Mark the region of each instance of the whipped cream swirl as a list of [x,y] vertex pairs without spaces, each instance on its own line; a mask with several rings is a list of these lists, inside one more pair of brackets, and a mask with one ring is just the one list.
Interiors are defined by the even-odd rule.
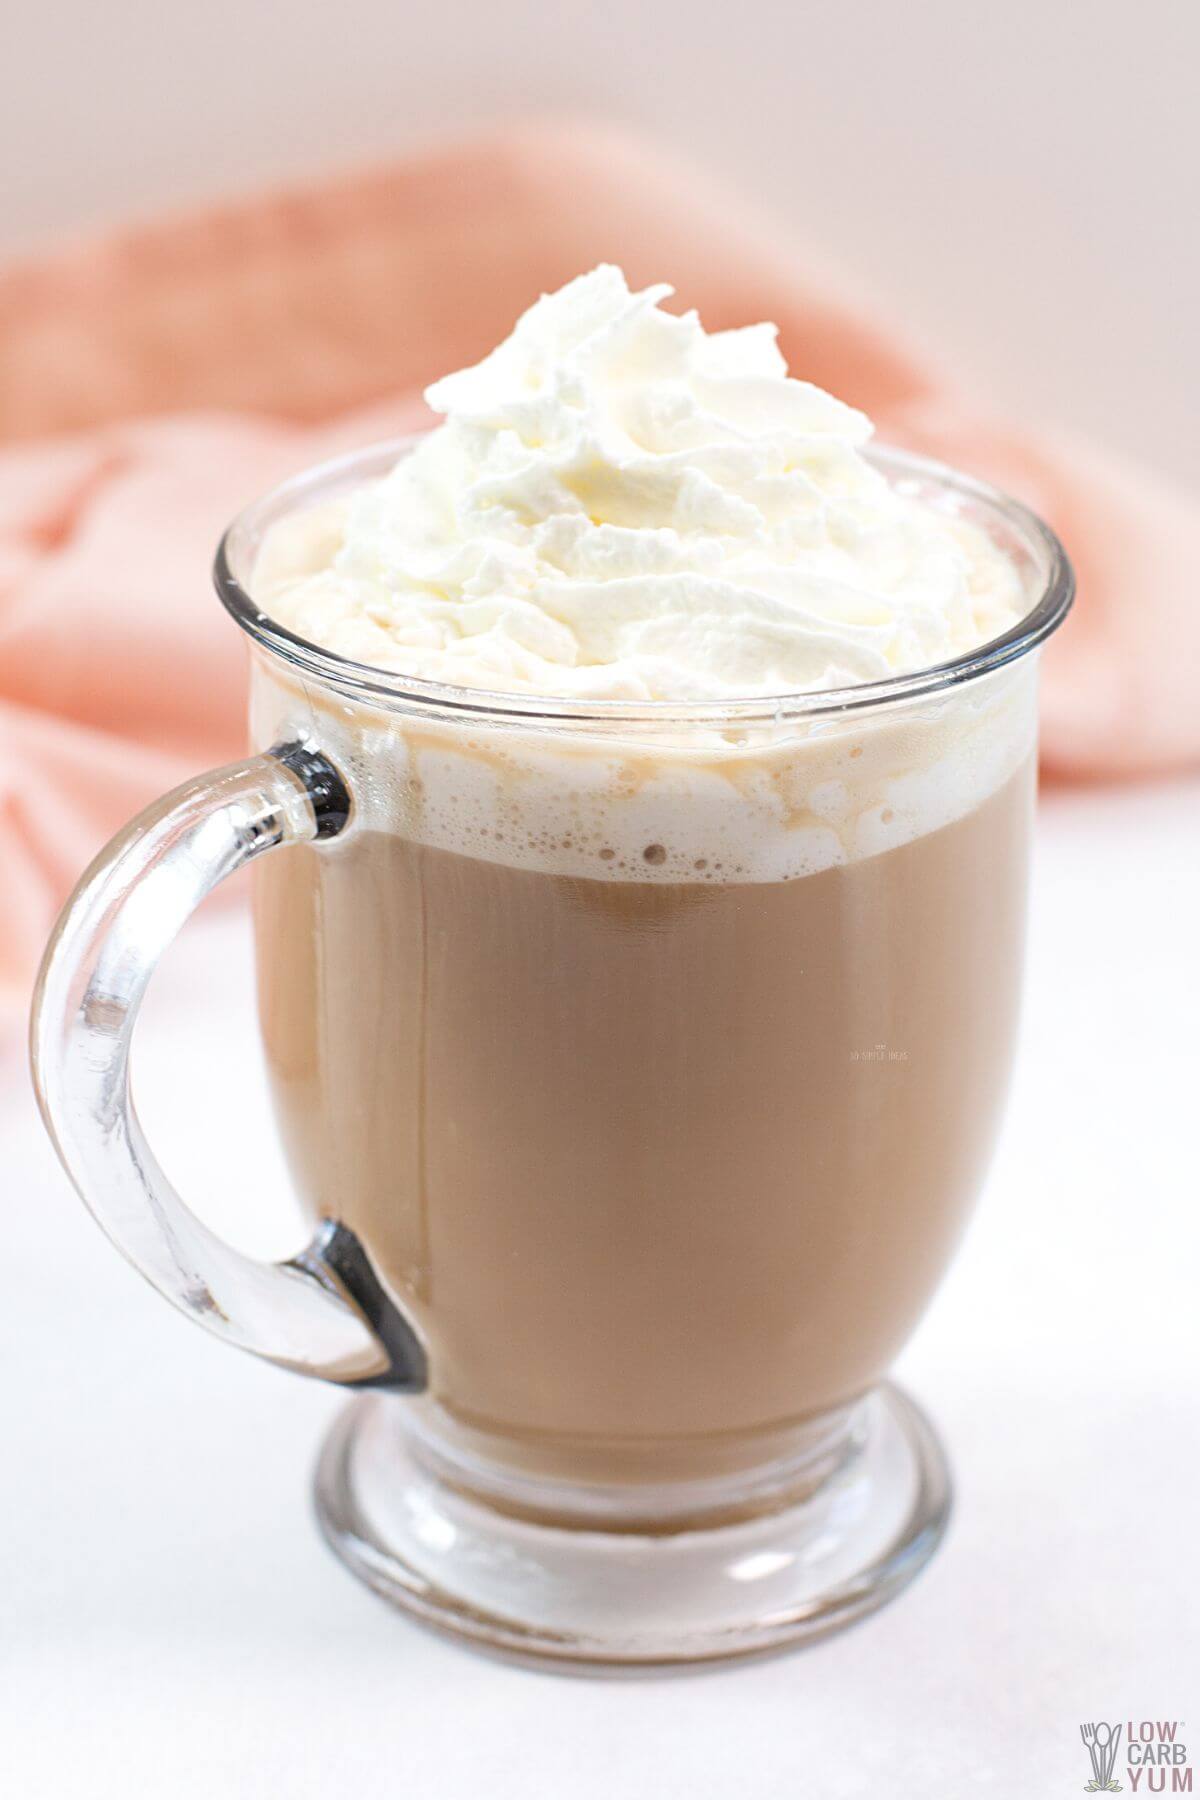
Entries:
[[425,397],[446,419],[387,475],[317,515],[283,520],[264,546],[253,583],[259,604],[298,635],[361,663],[463,686],[587,699],[718,700],[826,689],[927,668],[1000,635],[1028,606],[1015,567],[977,528],[895,490],[861,453],[873,430],[867,417],[808,383],[790,378],[770,324],[706,334],[695,313],[665,313],[666,284],[631,293],[619,269],[603,265],[536,303],[484,361],[433,384]]

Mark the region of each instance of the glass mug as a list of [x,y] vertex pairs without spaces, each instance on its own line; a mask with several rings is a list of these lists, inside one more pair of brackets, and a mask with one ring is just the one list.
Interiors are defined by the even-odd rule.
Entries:
[[[460,689],[380,671],[316,648],[266,617],[250,596],[251,573],[268,528],[385,472],[408,446],[383,445],[304,474],[246,511],[226,533],[214,569],[220,598],[251,641],[253,757],[190,782],[142,814],[100,854],[65,907],[46,953],[33,1012],[33,1068],[45,1119],[70,1177],[112,1240],[161,1293],[217,1336],[286,1367],[355,1389],[316,1474],[319,1519],[336,1552],[373,1588],[423,1620],[500,1651],[587,1665],[713,1660],[819,1634],[879,1606],[923,1567],[945,1528],[950,1488],[939,1443],[916,1406],[883,1378],[939,1281],[982,1177],[1009,1075],[1017,1006],[1036,749],[1036,650],[1070,607],[1073,576],[1057,539],[1027,510],[989,488],[915,456],[877,448],[871,456],[892,482],[986,531],[1019,568],[1030,610],[1004,637],[937,668],[846,690],[726,703],[588,703]],[[313,1240],[289,1262],[261,1264],[224,1243],[185,1207],[154,1159],[129,1098],[129,1052],[138,1006],[158,957],[203,896],[253,862],[260,1015],[278,1122]]]

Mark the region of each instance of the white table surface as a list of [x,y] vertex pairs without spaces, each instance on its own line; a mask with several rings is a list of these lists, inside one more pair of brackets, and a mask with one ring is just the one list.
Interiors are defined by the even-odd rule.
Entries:
[[[316,1446],[340,1396],[227,1351],[173,1313],[122,1264],[84,1214],[39,1130],[17,1045],[0,1074],[4,1235],[0,1643],[0,1793],[15,1800],[478,1797],[750,1797],[1072,1795],[1090,1774],[1078,1731],[1082,1719],[1179,1718],[1200,1762],[1200,1306],[1200,783],[1048,797],[1042,809],[1023,1049],[1002,1146],[970,1237],[898,1371],[931,1410],[952,1449],[958,1510],[935,1563],[896,1604],[839,1637],[803,1651],[700,1675],[620,1681],[539,1674],[493,1661],[424,1633],[357,1585],[319,1542],[307,1491]],[[195,922],[164,966],[144,1022],[138,1084],[149,1133],[181,1188],[245,1247],[276,1255],[301,1241],[270,1132],[252,1024],[247,918],[228,905]]]

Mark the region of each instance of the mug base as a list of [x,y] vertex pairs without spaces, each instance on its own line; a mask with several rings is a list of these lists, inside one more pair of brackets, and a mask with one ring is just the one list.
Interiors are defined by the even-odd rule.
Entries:
[[896,1387],[887,1383],[863,1400],[836,1466],[798,1499],[789,1490],[779,1504],[724,1523],[656,1527],[534,1520],[498,1507],[448,1481],[404,1426],[404,1402],[378,1393],[359,1396],[339,1417],[324,1446],[316,1474],[316,1508],[323,1534],[343,1562],[375,1592],[423,1622],[487,1650],[530,1661],[616,1671],[711,1662],[760,1653],[829,1634],[897,1596],[927,1562],[944,1533],[950,1505],[950,1478],[942,1449],[922,1411]]

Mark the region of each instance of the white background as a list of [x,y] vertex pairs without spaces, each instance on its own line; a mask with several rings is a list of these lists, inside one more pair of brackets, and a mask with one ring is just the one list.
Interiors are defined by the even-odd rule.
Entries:
[[[1178,1719],[1200,1762],[1198,1307],[1196,921],[1200,914],[1200,782],[1047,799],[1040,818],[1028,996],[1018,1077],[994,1172],[964,1249],[899,1369],[946,1436],[958,1502],[948,1541],[916,1584],[887,1610],[829,1642],[738,1669],[625,1682],[528,1673],[440,1641],[394,1614],[343,1571],[318,1540],[307,1493],[317,1442],[341,1398],[221,1347],[171,1311],[117,1259],[71,1193],[39,1128],[15,1058],[0,1074],[0,1134],[7,1180],[2,1348],[5,1476],[0,1534],[0,1792],[17,1800],[725,1800],[1078,1796],[1090,1772],[1078,1725],[1089,1719]],[[164,966],[145,1019],[137,1086],[150,1137],[181,1189],[247,1249],[282,1254],[298,1242],[268,1118],[252,1020],[247,920],[232,908],[194,924]]]
[[419,0],[203,0],[41,0],[4,8],[0,166],[5,172],[0,251],[112,218],[361,160],[508,117],[596,112],[654,129],[773,204],[790,233],[839,257],[903,322],[977,375],[1012,413],[1072,423],[1200,483],[1196,322],[1200,315],[1200,235],[1198,228],[1200,6],[1184,0],[740,0],[729,6],[698,0]]

